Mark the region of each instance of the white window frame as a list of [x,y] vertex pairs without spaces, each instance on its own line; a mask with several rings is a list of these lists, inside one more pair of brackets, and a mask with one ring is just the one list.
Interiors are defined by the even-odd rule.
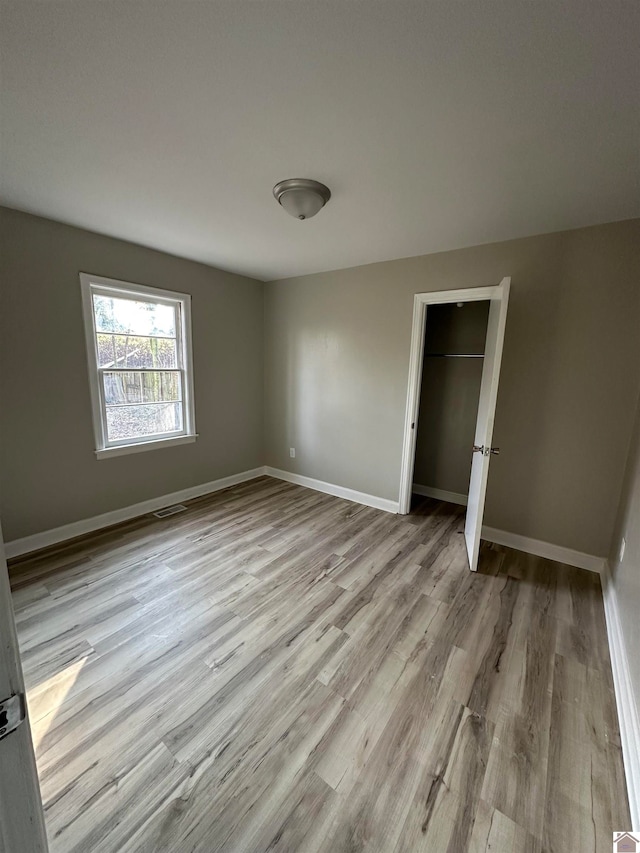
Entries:
[[[195,442],[197,437],[195,422],[191,320],[191,295],[107,278],[86,273],[80,273],[91,399],[97,459],[100,459]],[[97,340],[93,300],[93,294],[111,297],[126,298],[169,305],[176,310],[176,338],[178,358],[177,369],[181,372],[183,404],[183,430],[149,437],[144,439],[137,438],[111,441],[107,439],[106,409],[103,386],[100,376],[101,369],[98,365]]]

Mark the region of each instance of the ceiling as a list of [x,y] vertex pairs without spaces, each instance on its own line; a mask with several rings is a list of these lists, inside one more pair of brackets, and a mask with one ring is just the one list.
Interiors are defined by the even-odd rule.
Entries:
[[[2,6],[2,132],[0,200],[3,204],[266,280],[640,216],[640,4],[626,0],[503,0],[423,0],[414,3],[401,0],[209,0],[35,2],[20,0]],[[300,223],[286,214],[271,196],[272,185],[287,177],[310,177],[328,184],[334,197],[314,219]]]

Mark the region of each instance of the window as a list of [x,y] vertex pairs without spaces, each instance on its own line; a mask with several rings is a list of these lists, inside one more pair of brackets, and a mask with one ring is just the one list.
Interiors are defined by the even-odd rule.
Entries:
[[195,441],[191,344],[190,296],[80,273],[82,288],[97,458]]

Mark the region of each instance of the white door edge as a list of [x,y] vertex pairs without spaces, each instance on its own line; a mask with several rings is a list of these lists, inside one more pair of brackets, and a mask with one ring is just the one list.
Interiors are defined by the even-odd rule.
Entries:
[[491,452],[495,411],[497,399],[510,286],[510,278],[504,278],[499,286],[499,293],[491,299],[487,332],[474,445],[484,449],[473,453],[465,527],[465,537],[470,569],[475,572],[477,569]]
[[[48,848],[43,811],[28,715],[26,719],[13,731],[0,740],[0,851],[39,853],[47,853]],[[12,605],[2,534],[0,529],[0,700],[7,699],[16,694],[24,693],[25,689]]]

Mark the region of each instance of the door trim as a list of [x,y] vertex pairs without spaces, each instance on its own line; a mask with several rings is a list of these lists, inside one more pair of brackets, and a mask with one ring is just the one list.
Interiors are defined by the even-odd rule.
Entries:
[[[0,851],[28,851],[32,853],[47,853],[48,848],[43,810],[28,715],[19,726],[0,741]],[[18,641],[15,625],[1,529],[0,530],[0,698],[25,693],[25,688]]]
[[502,299],[504,295],[504,290],[501,284],[497,285],[451,290],[418,293],[414,294],[414,302],[405,421],[399,491],[399,515],[408,514],[410,509],[419,409],[427,309],[428,305]]

